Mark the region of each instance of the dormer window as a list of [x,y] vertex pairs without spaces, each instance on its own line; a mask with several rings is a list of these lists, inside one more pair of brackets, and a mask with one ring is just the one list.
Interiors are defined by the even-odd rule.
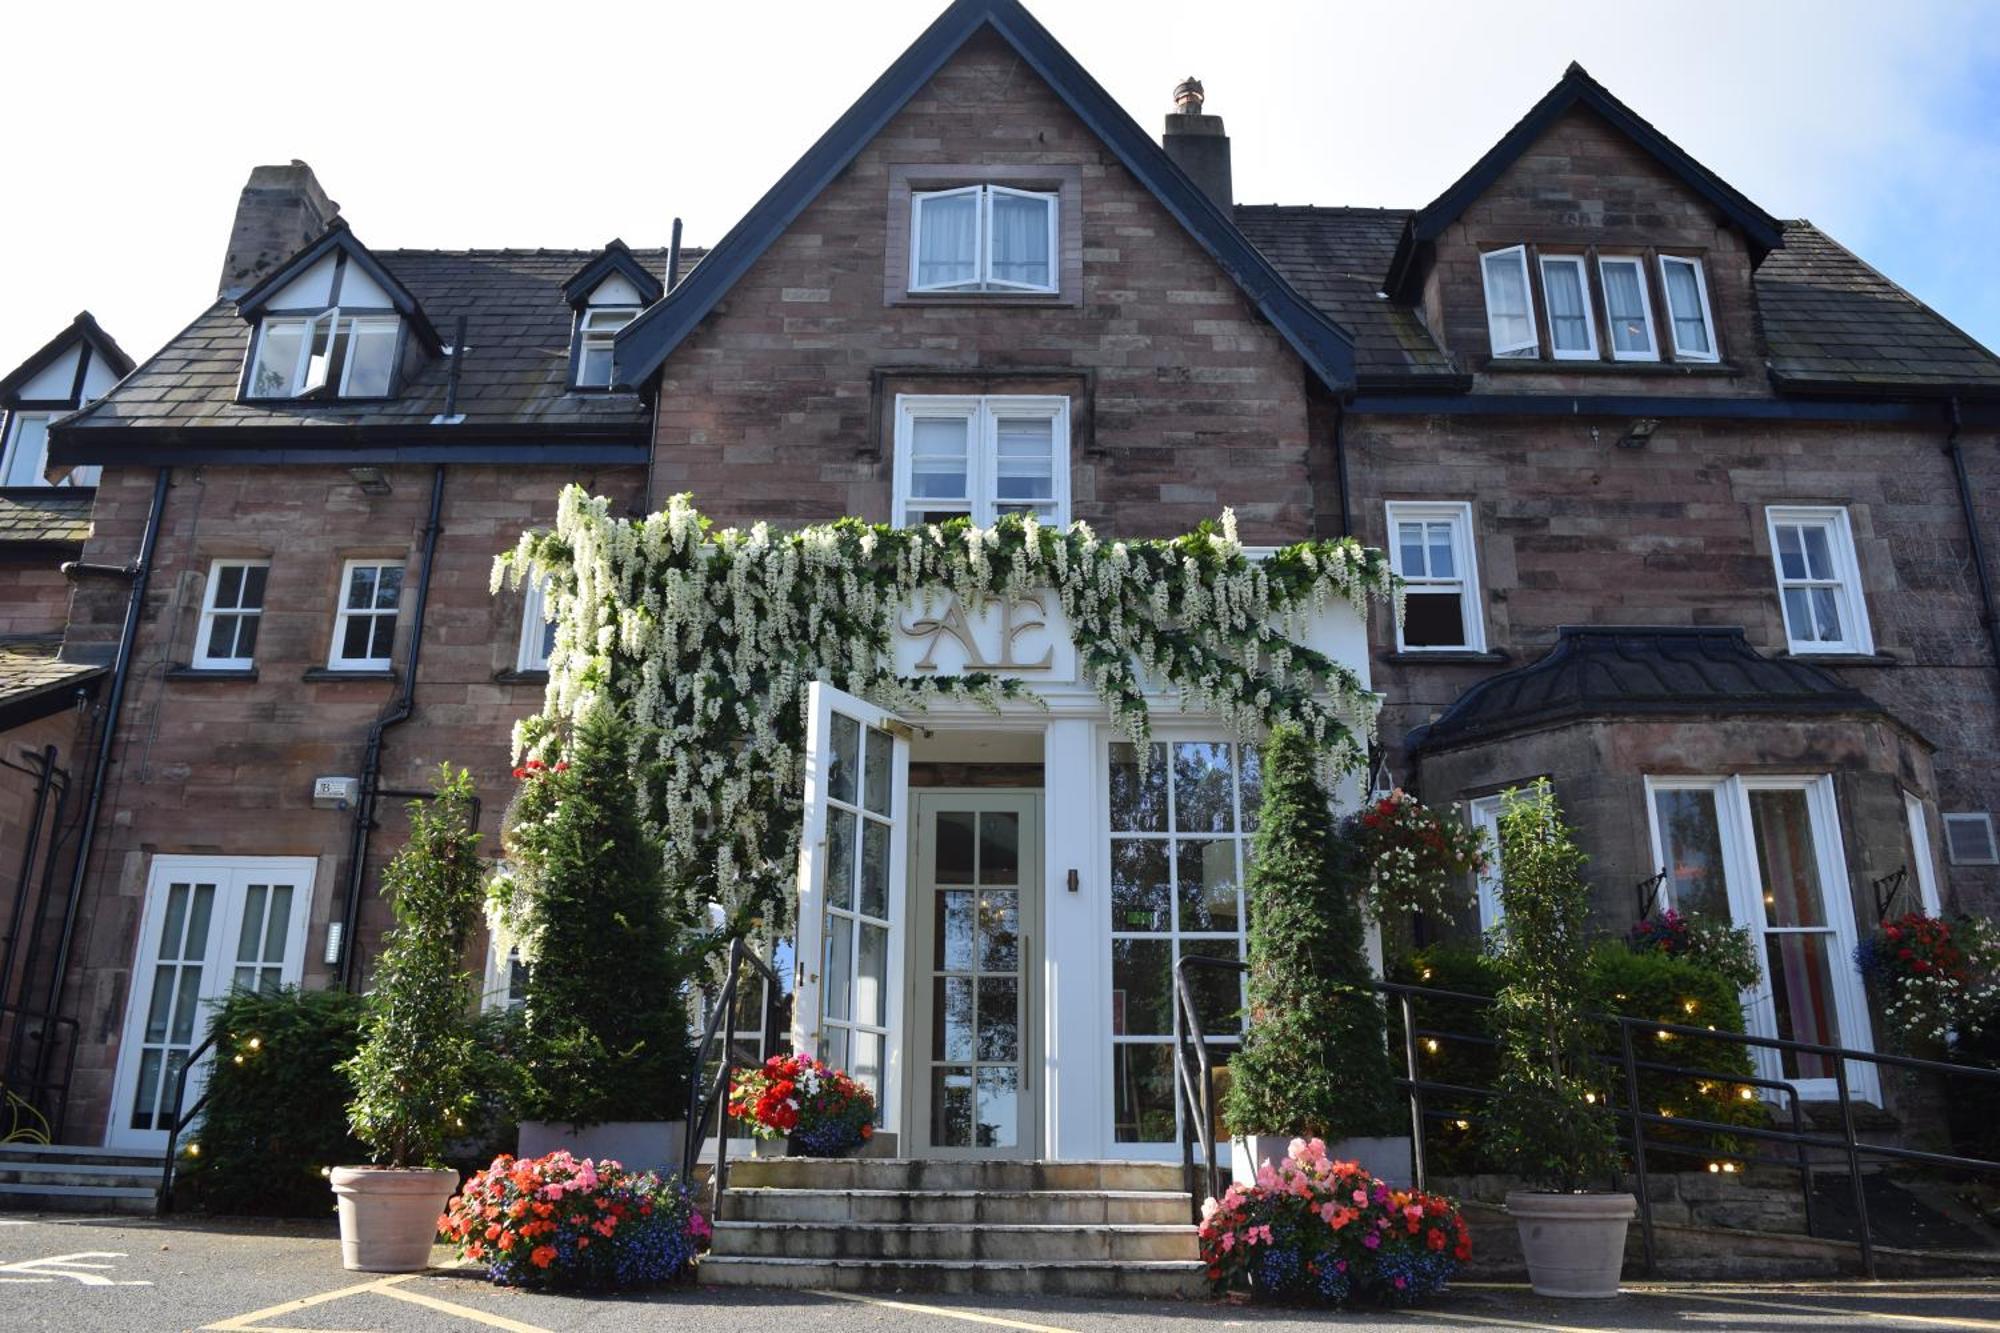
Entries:
[[1662,254],[1660,261],[1668,318],[1676,360],[1715,361],[1717,356],[1704,272],[1699,260]]
[[1539,344],[1531,300],[1526,250],[1524,246],[1515,246],[1482,255],[1482,267],[1492,354],[1497,357],[1533,357],[1538,356]]
[[[1714,363],[1721,359],[1702,259],[1693,256],[1646,253],[1549,252],[1528,244],[1482,252],[1480,262],[1491,354],[1495,360],[1529,360],[1647,362]],[[1649,280],[1649,268],[1657,262],[1657,288]]]
[[613,344],[616,333],[632,321],[639,313],[638,306],[611,306],[591,305],[581,310],[578,320],[578,345],[574,385],[579,388],[608,388],[613,386]]
[[972,292],[1057,293],[1058,193],[1021,190],[995,184],[912,193],[910,293]]
[[350,315],[336,307],[314,316],[268,316],[261,322],[247,396],[254,398],[298,398],[316,396],[347,398],[381,398],[391,393],[401,321],[394,315]]

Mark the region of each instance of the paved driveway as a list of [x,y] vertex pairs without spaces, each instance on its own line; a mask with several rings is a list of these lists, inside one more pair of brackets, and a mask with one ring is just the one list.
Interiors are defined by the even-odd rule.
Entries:
[[1514,1286],[1468,1285],[1418,1312],[1338,1316],[1230,1305],[911,1296],[843,1297],[804,1291],[748,1291],[690,1287],[622,1299],[535,1295],[493,1288],[471,1271],[377,1278],[341,1271],[330,1222],[172,1222],[0,1215],[0,1329],[131,1330],[209,1329],[225,1333],[386,1330],[463,1333],[494,1329],[539,1333],[649,1328],[691,1333],[757,1328],[832,1333],[883,1333],[890,1330],[1018,1330],[1024,1333],[1137,1333],[1141,1330],[1245,1328],[1271,1333],[1333,1326],[1350,1333],[1408,1329],[1657,1330],[1967,1329],[2000,1331],[2000,1283],[1736,1285],[1643,1284],[1611,1303],[1545,1302]]

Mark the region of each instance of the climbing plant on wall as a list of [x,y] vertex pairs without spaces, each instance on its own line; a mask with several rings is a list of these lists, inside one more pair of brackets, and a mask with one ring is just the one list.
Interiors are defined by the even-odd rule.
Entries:
[[996,704],[1019,691],[1017,683],[987,674],[898,677],[893,646],[898,615],[955,597],[970,615],[986,603],[1051,590],[1069,621],[1084,676],[1126,733],[1141,741],[1148,732],[1145,679],[1178,693],[1183,707],[1215,714],[1244,738],[1289,723],[1313,740],[1327,778],[1362,764],[1374,723],[1374,700],[1347,666],[1300,643],[1310,616],[1341,600],[1362,611],[1373,597],[1401,597],[1384,555],[1351,539],[1297,543],[1258,561],[1245,557],[1231,514],[1177,539],[1109,540],[1080,523],[1061,529],[1016,515],[983,529],[961,520],[901,529],[849,519],[794,530],[714,528],[685,494],[644,520],[613,516],[609,502],[573,486],[562,492],[555,529],[530,533],[496,561],[493,584],[544,578],[557,628],[543,710],[516,728],[515,752],[553,763],[594,696],[609,695],[631,721],[630,764],[675,884],[691,903],[721,903],[727,931],[782,920],[792,884],[797,846],[807,690],[818,679],[896,710],[918,712],[942,698]]

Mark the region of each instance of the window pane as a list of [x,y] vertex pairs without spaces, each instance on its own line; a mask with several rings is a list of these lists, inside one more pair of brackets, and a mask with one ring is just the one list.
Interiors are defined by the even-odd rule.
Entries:
[[370,607],[374,602],[377,568],[370,566],[355,566],[350,571],[345,605],[352,609],[364,609]]
[[8,457],[6,474],[0,483],[9,486],[42,486],[47,484],[44,475],[46,463],[48,415],[24,413],[12,413],[13,435],[12,449]]
[[894,742],[890,733],[871,727],[866,734],[865,762],[863,777],[863,804],[868,811],[886,816],[890,813]]
[[[1191,994],[1206,1037],[1239,1035],[1242,1029],[1242,974],[1234,969],[1197,966],[1187,968]],[[1183,942],[1179,950],[1181,958],[1196,957],[1240,961],[1239,945],[1236,940],[1200,939]]]
[[380,609],[393,610],[398,607],[404,572],[402,566],[384,566],[377,573],[376,585],[375,606]]
[[830,914],[825,922],[826,934],[825,959],[823,971],[825,1018],[846,1021],[851,1013],[853,972],[854,924],[850,918]]
[[986,885],[1010,885],[1018,882],[1019,862],[1019,815],[1010,811],[991,811],[980,814],[979,882]]
[[831,807],[827,813],[826,841],[825,895],[828,905],[839,910],[852,910],[854,899],[856,816],[852,811]]
[[1549,313],[1552,344],[1557,350],[1583,352],[1590,350],[1591,340],[1580,264],[1565,262],[1543,264],[1543,281]]
[[1651,350],[1641,271],[1636,262],[1607,262],[1600,269],[1613,347],[1617,352],[1632,354],[1648,354]]
[[1019,1060],[1019,983],[1015,976],[981,978],[978,983],[977,1039],[977,1059],[981,1061],[1013,1062]]
[[1401,566],[1400,572],[1406,577],[1425,577],[1428,572],[1425,556],[1425,529],[1422,523],[1398,523],[1397,528],[1397,541]]
[[610,384],[613,362],[613,350],[608,344],[586,342],[582,347],[578,364],[577,385],[591,387],[605,387]]
[[1119,831],[1164,832],[1167,826],[1166,746],[1158,742],[1150,743],[1142,765],[1135,747],[1127,741],[1110,745],[1110,797],[1111,829]]
[[1780,524],[1776,529],[1780,574],[1787,579],[1803,579],[1807,577],[1807,569],[1800,526],[1791,524]]
[[1795,642],[1810,642],[1814,640],[1815,632],[1808,588],[1788,588],[1782,593],[1782,598],[1789,637]]
[[[1831,933],[1772,933],[1765,937],[1766,959],[1773,995],[1777,1036],[1781,1039],[1839,1046],[1840,1040],[1830,956]],[[1832,1060],[1816,1054],[1786,1051],[1781,1060],[1787,1078],[1831,1078],[1835,1076]]]
[[1018,892],[1014,890],[986,890],[981,893],[978,906],[979,939],[978,966],[983,971],[1014,971],[1019,967]]
[[1235,931],[1239,923],[1237,886],[1236,843],[1234,839],[1202,840],[1176,840],[1175,859],[1180,916],[1179,927],[1182,931]]
[[1802,541],[1805,560],[1806,576],[1816,580],[1831,580],[1835,577],[1828,528],[1824,524],[1816,523],[1803,526],[1797,530]]
[[344,395],[352,397],[380,397],[389,393],[394,365],[398,325],[392,321],[357,321],[352,328]]
[[1019,1071],[1010,1066],[980,1068],[977,1072],[977,1123],[976,1146],[983,1148],[1010,1148],[1019,1144],[1018,1095]]
[[967,977],[938,977],[933,983],[933,1012],[932,1059],[936,1061],[969,1061],[972,1057],[974,1037],[974,980]]
[[890,848],[890,826],[875,820],[863,820],[861,870],[857,911],[881,919],[887,919]]
[[1145,1142],[1172,1143],[1178,1136],[1170,1046],[1163,1043],[1114,1043],[1112,1049],[1114,1088],[1114,1139],[1121,1143]]
[[361,621],[371,627],[370,644],[367,655],[371,661],[386,662],[392,658],[395,627],[395,617],[387,615],[377,615]]
[[1696,272],[1692,264],[1683,262],[1667,262],[1664,266],[1664,280],[1674,325],[1677,348],[1687,353],[1709,355],[1712,350],[1708,329],[1702,311]]
[[1410,592],[1406,597],[1403,636],[1405,645],[1412,647],[1461,647],[1467,644],[1461,594],[1457,589],[1447,592]]
[[933,1070],[931,1142],[936,1147],[972,1147],[972,1072],[970,1067],[939,1067]]
[[830,715],[831,739],[828,790],[832,799],[851,805],[856,803],[856,797],[861,744],[859,721],[845,714],[833,711]]
[[1533,336],[1525,268],[1518,250],[1483,257],[1483,265],[1490,331],[1495,354],[1503,354],[1522,347],[1532,348]]
[[1173,746],[1174,778],[1174,829],[1178,832],[1231,832],[1234,828],[1230,746],[1223,742],[1176,742]]
[[1773,927],[1826,926],[1827,920],[1813,840],[1807,793],[1800,789],[1752,790],[1748,792],[1766,922]]
[[1053,420],[1045,418],[1001,418],[997,423],[996,493],[999,500],[1038,501],[1053,498]]
[[1701,790],[1662,790],[1655,793],[1655,806],[1667,876],[1666,901],[1684,913],[1730,919],[1720,830],[1713,792]]
[[948,810],[939,812],[936,818],[935,878],[939,884],[972,884],[975,879],[975,813],[968,811]]
[[976,924],[973,893],[969,890],[953,890],[940,893],[936,918],[936,934],[934,944],[934,965],[938,970],[971,970]]
[[293,888],[288,885],[276,885],[271,888],[262,961],[268,964],[282,965],[285,956],[289,929]]
[[1448,523],[1431,523],[1427,525],[1428,539],[1428,571],[1432,578],[1457,578],[1452,539],[1452,526]]
[[962,499],[968,496],[967,457],[970,420],[965,417],[914,418],[911,427],[911,490],[914,497],[929,499]]
[[1844,639],[1836,589],[1828,587],[1814,587],[1810,591],[1813,609],[1813,620],[1819,641],[1827,643],[1840,643]]
[[266,320],[263,325],[258,343],[257,360],[250,378],[249,397],[287,397],[296,391],[294,379],[305,330],[304,322],[292,320],[278,321]]
[[265,590],[269,571],[266,565],[243,566],[240,598],[237,605],[247,609],[261,609],[264,604]]
[[919,196],[916,211],[916,283],[923,288],[972,283],[977,280],[976,250],[978,219],[978,195],[970,191],[964,194]]
[[888,933],[885,928],[863,923],[859,927],[860,942],[854,1012],[855,1022],[878,1026],[886,1024],[888,953]]
[[1115,939],[1112,946],[1112,1031],[1119,1035],[1171,1035],[1174,1030],[1172,995],[1172,945],[1169,939]]
[[1113,931],[1164,932],[1170,928],[1167,844],[1163,839],[1114,839],[1111,848],[1111,923]]
[[1001,282],[1042,287],[1052,287],[1049,219],[1053,201],[996,192],[991,199],[992,255],[991,276]]

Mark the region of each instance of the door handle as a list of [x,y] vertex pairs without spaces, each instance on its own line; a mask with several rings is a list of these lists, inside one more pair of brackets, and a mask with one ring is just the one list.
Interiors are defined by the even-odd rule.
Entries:
[[1021,1023],[1018,1043],[1021,1072],[1021,1085],[1023,1093],[1032,1089],[1032,1062],[1031,1055],[1033,1025],[1031,1020],[1032,975],[1032,936],[1022,933],[1020,940],[1019,978]]

